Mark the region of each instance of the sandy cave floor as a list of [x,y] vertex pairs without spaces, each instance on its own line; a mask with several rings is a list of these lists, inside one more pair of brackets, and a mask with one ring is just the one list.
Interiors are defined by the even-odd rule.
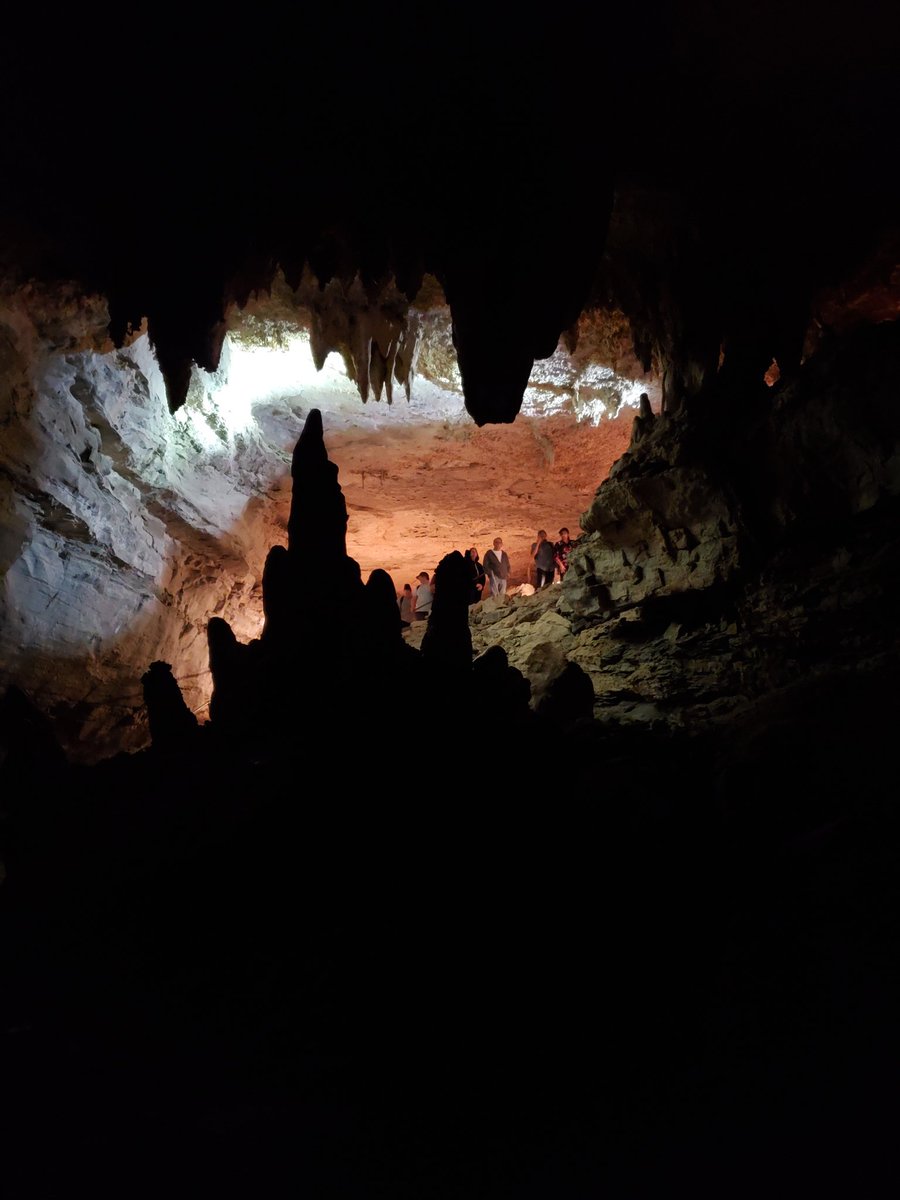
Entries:
[[[364,581],[377,566],[389,571],[398,590],[421,570],[432,571],[445,553],[475,545],[483,559],[495,536],[501,536],[511,561],[513,585],[529,580],[530,546],[539,527],[556,541],[559,528],[567,525],[574,540],[581,532],[579,520],[613,464],[628,447],[635,410],[625,409],[620,416],[594,426],[564,414],[541,419],[520,416],[513,425],[484,426],[435,422],[381,429],[376,436],[367,431],[326,431],[328,454],[339,467],[339,480],[349,509],[347,552],[359,561]],[[284,503],[286,510],[290,495],[286,480]]]

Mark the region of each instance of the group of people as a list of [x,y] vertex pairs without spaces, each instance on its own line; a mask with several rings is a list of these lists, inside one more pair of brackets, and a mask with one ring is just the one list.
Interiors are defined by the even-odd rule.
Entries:
[[568,559],[574,545],[567,527],[562,527],[559,531],[559,541],[553,543],[549,541],[546,530],[538,530],[536,542],[532,543],[531,554],[535,569],[534,586],[539,589],[553,583],[557,570],[561,580],[568,569]]
[[[503,547],[503,539],[496,537],[482,564],[476,547],[470,547],[463,553],[471,571],[470,605],[476,603],[487,595],[505,595],[511,571],[509,556]],[[530,548],[535,571],[534,586],[539,589],[553,583],[557,570],[561,580],[568,569],[569,554],[576,543],[571,540],[568,528],[564,527],[559,530],[559,542],[550,542],[544,529],[538,531],[536,540]],[[416,586],[406,583],[398,600],[402,628],[409,628],[415,621],[427,619],[431,612],[434,594],[432,579],[428,572],[422,570],[416,578]]]

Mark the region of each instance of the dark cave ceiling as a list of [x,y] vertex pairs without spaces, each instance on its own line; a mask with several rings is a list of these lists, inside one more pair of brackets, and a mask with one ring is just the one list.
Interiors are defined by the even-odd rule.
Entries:
[[2,108],[5,179],[0,196],[0,267],[7,278],[70,278],[107,297],[116,342],[146,317],[174,409],[184,400],[191,365],[216,366],[227,307],[268,286],[279,268],[296,284],[307,265],[321,284],[360,276],[374,305],[388,279],[412,300],[426,271],[440,280],[450,303],[467,407],[478,424],[514,420],[533,361],[549,355],[586,306],[617,306],[627,315],[640,357],[661,363],[667,405],[709,386],[724,351],[726,369],[758,380],[774,357],[785,374],[799,363],[815,290],[846,278],[889,237],[898,211],[887,130],[896,126],[896,23],[887,4],[863,3],[841,10],[766,1],[749,8],[675,2],[625,11],[597,6],[526,16],[524,10],[371,8],[356,13],[331,6],[232,20],[189,13],[103,17],[73,9],[38,27],[6,40]]

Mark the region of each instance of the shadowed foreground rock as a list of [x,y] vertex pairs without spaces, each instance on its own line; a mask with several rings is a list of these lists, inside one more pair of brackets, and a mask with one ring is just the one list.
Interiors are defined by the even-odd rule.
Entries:
[[198,726],[196,718],[187,706],[172,673],[170,664],[158,661],[153,663],[142,678],[143,691],[149,719],[153,747],[157,749],[170,750],[186,749],[197,734]]
[[[86,768],[42,766],[40,732],[14,696],[4,704],[26,750],[3,766],[3,932],[8,984],[0,993],[7,1140],[16,1148],[6,1172],[12,1195],[50,1194],[89,1172],[97,1196],[297,1191],[318,1197],[531,1197],[594,1195],[656,1199],[688,1176],[695,1196],[758,1197],[776,1174],[789,1190],[867,1194],[866,1164],[883,1168],[897,1113],[896,984],[898,822],[886,792],[874,785],[892,749],[893,676],[861,674],[846,695],[807,679],[802,705],[769,696],[766,720],[688,734],[660,721],[627,727],[590,719],[595,693],[588,672],[558,656],[567,623],[548,596],[479,607],[468,624],[468,571],[456,552],[438,565],[434,610],[419,653],[401,637],[391,576],[374,571],[365,586],[345,549],[346,510],[314,416],[298,443],[289,546],[271,549],[263,579],[266,631],[246,645],[216,616],[207,625],[214,693],[210,722],[197,730],[166,663],[153,663],[144,679],[155,747]],[[536,712],[529,683],[498,642],[473,659],[470,634],[505,622],[545,639],[523,651],[544,670]],[[814,767],[823,732],[833,746],[842,726],[862,754],[838,787]],[[339,636],[324,637],[319,582],[306,557],[313,538],[334,574]]]

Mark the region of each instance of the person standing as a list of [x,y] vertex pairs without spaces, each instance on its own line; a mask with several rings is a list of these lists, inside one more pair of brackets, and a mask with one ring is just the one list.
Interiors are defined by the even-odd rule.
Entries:
[[537,541],[532,544],[531,551],[535,566],[535,588],[539,589],[552,583],[555,570],[555,547],[549,541],[545,530],[538,530]]
[[473,546],[465,552],[466,561],[472,575],[472,586],[470,591],[469,604],[477,603],[482,597],[486,577],[484,568],[479,559],[479,554],[477,548]]
[[501,595],[506,593],[508,580],[510,575],[510,562],[507,554],[503,549],[503,541],[498,537],[493,540],[493,548],[486,553],[484,563],[484,568],[490,583],[491,595]]
[[403,586],[403,591],[398,599],[401,627],[405,629],[410,627],[413,619],[413,597],[411,585],[407,583]]
[[560,540],[555,544],[554,548],[555,562],[560,575],[560,579],[563,578],[568,568],[568,560],[570,552],[574,547],[575,543],[571,541],[568,528],[564,527],[559,530]]
[[433,594],[430,584],[430,578],[428,573],[423,571],[417,577],[417,585],[413,599],[413,620],[427,620],[431,613]]

